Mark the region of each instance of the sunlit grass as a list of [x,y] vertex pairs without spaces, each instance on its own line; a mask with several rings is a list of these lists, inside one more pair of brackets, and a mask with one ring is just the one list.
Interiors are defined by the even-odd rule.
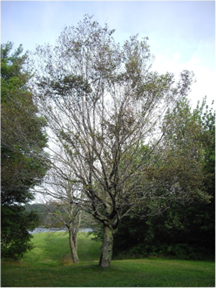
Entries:
[[91,237],[87,237],[87,233],[79,233],[78,244],[78,248],[80,263],[74,265],[70,259],[70,252],[67,233],[63,232],[58,232],[54,233],[39,233],[34,235],[33,243],[36,247],[26,255],[25,259],[17,263],[2,262],[2,286],[9,287],[215,287],[214,262],[204,261],[169,260],[159,259],[145,259],[119,260],[111,261],[111,268],[102,268],[98,265],[101,243],[91,240]]

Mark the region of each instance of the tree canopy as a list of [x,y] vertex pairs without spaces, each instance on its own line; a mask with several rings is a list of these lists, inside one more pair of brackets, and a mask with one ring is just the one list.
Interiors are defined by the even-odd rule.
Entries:
[[30,236],[27,230],[33,228],[36,224],[38,219],[34,212],[27,213],[21,204],[26,203],[34,198],[33,193],[30,189],[35,185],[40,183],[44,176],[48,167],[47,157],[44,151],[47,142],[47,138],[44,132],[45,120],[37,115],[38,111],[33,101],[32,94],[28,88],[27,84],[32,74],[25,69],[25,63],[27,59],[27,54],[22,55],[23,50],[21,45],[12,53],[13,45],[10,42],[1,46],[1,144],[1,161],[2,165],[1,174],[1,192],[2,232],[1,236],[2,244],[2,257],[9,258],[21,258],[25,252],[33,246],[30,243]]
[[[59,37],[55,47],[49,45],[38,46],[35,56],[35,76],[36,82],[35,89],[38,93],[37,102],[40,108],[40,112],[46,118],[50,131],[50,135],[57,146],[63,147],[65,152],[63,158],[58,150],[53,149],[53,153],[58,155],[58,160],[72,172],[72,178],[67,180],[76,185],[76,191],[85,194],[83,198],[77,193],[75,201],[81,203],[83,208],[94,216],[104,227],[103,242],[100,263],[101,267],[109,267],[112,255],[113,236],[123,216],[128,215],[136,206],[147,205],[156,212],[161,212],[165,201],[190,199],[195,196],[209,200],[205,192],[200,185],[201,181],[197,182],[201,172],[202,150],[194,152],[189,139],[184,143],[183,130],[179,130],[177,121],[185,120],[179,116],[175,117],[175,111],[187,98],[194,75],[188,71],[183,71],[180,76],[180,80],[176,81],[172,73],[160,74],[151,70],[152,58],[147,38],[139,39],[138,35],[133,36],[122,45],[116,43],[113,37],[114,30],[110,30],[106,24],[103,28],[87,14],[77,27],[66,27]],[[192,161],[185,173],[184,169],[190,160]],[[171,129],[174,134],[170,137]]]
[[[213,259],[215,250],[215,163],[215,111],[206,105],[206,98],[202,103],[198,104],[197,108],[192,111],[188,105],[181,106],[181,109],[175,113],[176,124],[175,129],[179,134],[177,142],[177,134],[173,130],[169,137],[173,137],[176,144],[179,141],[184,152],[182,156],[186,157],[184,161],[186,175],[182,174],[181,178],[183,182],[182,176],[186,177],[187,181],[191,181],[192,177],[186,174],[194,174],[194,180],[202,186],[202,190],[207,191],[210,198],[207,202],[199,201],[203,198],[197,197],[191,198],[189,203],[188,201],[179,201],[165,204],[169,204],[164,213],[153,217],[146,206],[139,210],[135,209],[133,215],[129,215],[121,221],[117,232],[114,236],[114,257],[132,257],[139,256],[145,257],[150,255],[159,256],[168,256],[194,260]],[[193,152],[196,160],[202,147],[202,164],[202,173],[197,173],[197,166],[188,154]],[[181,163],[169,162],[173,163],[176,170]],[[191,164],[194,166],[192,173],[188,170]],[[172,149],[176,150],[176,145],[171,144]],[[181,115],[178,121],[177,114]],[[177,161],[182,161],[179,157]],[[179,174],[177,169],[176,176]],[[169,170],[170,165],[166,167]]]

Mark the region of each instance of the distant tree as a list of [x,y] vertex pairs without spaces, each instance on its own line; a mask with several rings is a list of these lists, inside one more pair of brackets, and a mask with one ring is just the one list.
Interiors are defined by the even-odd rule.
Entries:
[[45,125],[44,119],[37,116],[38,111],[33,102],[32,95],[27,86],[28,82],[31,77],[31,73],[23,69],[27,60],[27,54],[22,55],[23,50],[21,46],[12,54],[12,43],[1,45],[1,165],[1,220],[1,246],[2,257],[16,259],[21,258],[26,251],[32,248],[30,241],[31,237],[27,230],[32,229],[38,224],[38,218],[36,214],[32,212],[26,212],[22,205],[35,198],[31,190],[35,185],[39,184],[46,172],[48,163],[46,155],[43,148],[46,146],[47,139],[43,129]]
[[[39,221],[38,226],[43,226],[47,227],[48,220],[47,219],[47,213],[48,213],[46,208],[44,204],[42,203],[28,203],[24,205],[25,208],[27,212],[34,211],[37,215],[38,213]],[[51,226],[54,227],[55,227],[55,225]]]
[[[45,177],[43,182],[40,186],[38,192],[42,194],[46,200],[45,206],[49,212],[49,217],[51,216],[50,220],[57,219],[61,225],[68,229],[69,235],[69,242],[73,263],[79,262],[77,250],[78,246],[77,239],[77,234],[79,230],[81,221],[81,204],[76,201],[78,193],[80,195],[81,192],[78,185],[73,181],[73,173],[71,173],[70,167],[63,163],[64,156],[64,151],[60,151],[59,154],[52,156],[52,166],[49,171]],[[57,155],[61,160],[57,159]]]
[[78,263],[79,261],[78,253],[77,251],[78,247],[77,236],[80,226],[81,218],[81,211],[79,206],[69,202],[65,200],[61,201],[56,201],[50,200],[46,205],[48,209],[52,216],[58,220],[67,230],[69,234],[69,244],[71,253],[71,257],[73,261],[73,263]]
[[180,80],[176,83],[172,74],[168,73],[161,75],[150,70],[152,60],[146,38],[139,41],[137,36],[130,37],[121,48],[114,40],[112,36],[115,30],[109,30],[107,26],[103,27],[86,15],[83,21],[79,23],[78,27],[66,27],[58,39],[57,45],[53,48],[48,45],[43,47],[39,46],[36,52],[36,70],[38,101],[41,111],[46,118],[53,137],[59,143],[65,147],[68,159],[67,164],[73,173],[73,183],[78,184],[85,197],[81,199],[78,194],[75,201],[83,204],[82,208],[93,215],[96,219],[102,223],[104,231],[100,263],[101,267],[109,267],[112,255],[113,237],[121,219],[139,205],[148,205],[161,207],[155,199],[176,198],[185,198],[186,192],[189,198],[195,194],[204,197],[197,186],[190,187],[193,181],[183,184],[182,179],[173,177],[170,181],[169,175],[164,173],[166,179],[161,177],[157,171],[156,166],[159,162],[163,163],[165,155],[159,153],[164,147],[159,145],[164,138],[165,132],[162,127],[165,120],[167,129],[172,125],[172,119],[164,118],[169,111],[173,111],[180,100],[185,98],[190,90],[192,75],[187,71],[182,71]]

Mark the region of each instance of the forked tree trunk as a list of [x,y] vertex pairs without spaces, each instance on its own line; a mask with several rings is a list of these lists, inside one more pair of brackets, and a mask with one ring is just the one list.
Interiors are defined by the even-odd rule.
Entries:
[[72,258],[73,262],[74,263],[78,263],[79,261],[77,250],[77,243],[76,238],[74,242],[73,232],[73,228],[70,227],[69,232],[69,241],[71,253]]
[[100,259],[99,265],[102,267],[109,267],[110,265],[111,260],[112,256],[113,244],[113,233],[112,229],[108,226],[104,226],[104,235],[102,247]]

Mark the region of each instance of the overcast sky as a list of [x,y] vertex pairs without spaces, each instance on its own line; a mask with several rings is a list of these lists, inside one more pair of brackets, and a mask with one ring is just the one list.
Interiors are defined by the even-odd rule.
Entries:
[[214,99],[216,94],[215,76],[215,1],[100,1],[1,1],[1,44],[11,40],[17,48],[19,44],[23,44],[24,50],[34,50],[37,44],[49,43],[53,44],[65,26],[77,25],[78,21],[83,19],[84,14],[94,15],[95,19],[103,26],[105,22],[108,23],[109,28],[117,31],[113,34],[117,41],[121,43],[132,35],[139,33],[140,37],[148,36],[151,53],[155,55],[155,60],[153,66],[154,70],[162,73],[167,71],[179,74],[181,70],[187,69],[194,71],[197,81],[193,86],[192,93],[189,95],[192,100],[192,105],[195,106],[197,100],[206,95],[209,103]]

